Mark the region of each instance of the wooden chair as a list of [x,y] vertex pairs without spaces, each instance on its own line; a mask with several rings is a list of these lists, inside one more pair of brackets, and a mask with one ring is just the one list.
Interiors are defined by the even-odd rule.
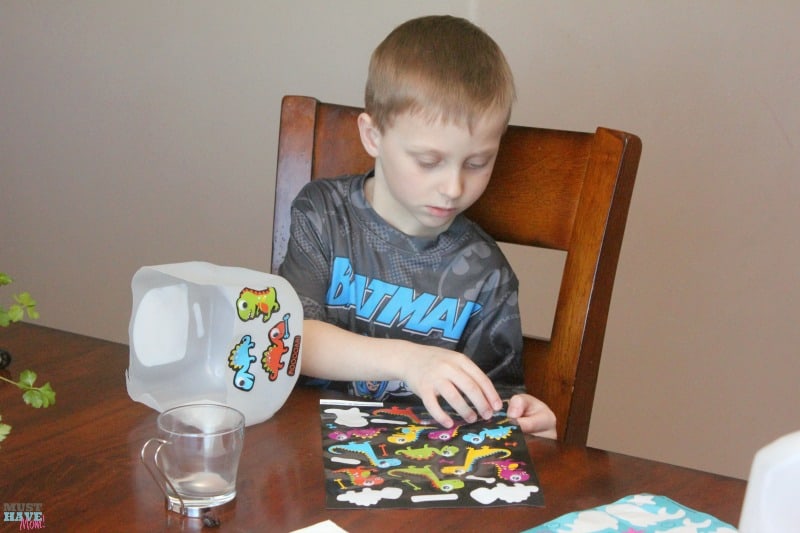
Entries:
[[[467,214],[498,241],[566,251],[566,258],[550,339],[524,338],[525,384],[530,393],[545,401],[556,414],[559,440],[571,443],[586,444],[612,290],[632,191],[641,151],[641,140],[633,134],[598,127],[595,133],[572,132],[510,125],[503,139],[489,187]],[[361,147],[356,122],[360,108],[324,103],[310,97],[287,96],[282,100],[273,233],[272,270],[276,272],[285,255],[290,225],[290,205],[300,188],[309,180],[367,171],[375,164]]]

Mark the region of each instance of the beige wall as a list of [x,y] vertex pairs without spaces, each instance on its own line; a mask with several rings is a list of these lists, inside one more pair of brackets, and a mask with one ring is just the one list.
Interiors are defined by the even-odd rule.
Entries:
[[[0,11],[0,266],[39,299],[43,324],[126,342],[131,276],[140,265],[197,259],[268,270],[279,102],[284,93],[312,94],[326,100],[359,104],[369,52],[392,27],[411,16],[435,12],[468,16],[486,28],[506,51],[518,79],[519,100],[514,123],[587,131],[604,124],[640,134],[645,146],[617,278],[590,436],[591,445],[746,478],[753,451],[779,435],[800,428],[798,401],[800,329],[796,309],[800,296],[800,149],[800,36],[800,2],[515,1],[319,2],[210,1],[38,2],[3,0]],[[527,295],[524,310],[533,329],[541,321],[538,297]],[[524,278],[526,294],[539,294],[532,286],[545,273]]]

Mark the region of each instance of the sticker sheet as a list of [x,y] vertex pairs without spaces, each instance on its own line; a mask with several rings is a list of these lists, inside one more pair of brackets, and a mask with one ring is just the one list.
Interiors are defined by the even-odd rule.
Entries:
[[371,508],[476,507],[518,505],[543,506],[543,499],[523,434],[517,425],[501,410],[490,420],[468,424],[454,413],[450,413],[456,423],[452,428],[446,429],[436,423],[422,405],[322,400],[320,406],[324,465],[326,480],[327,507],[340,509]]

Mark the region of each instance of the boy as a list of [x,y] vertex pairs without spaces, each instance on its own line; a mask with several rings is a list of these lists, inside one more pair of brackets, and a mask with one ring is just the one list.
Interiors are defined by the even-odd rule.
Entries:
[[544,403],[523,392],[521,361],[522,336],[519,317],[517,278],[494,240],[461,214],[478,199],[489,182],[500,140],[507,126],[514,97],[513,77],[498,44],[467,20],[447,16],[416,18],[397,27],[376,49],[369,64],[365,111],[357,118],[361,140],[368,154],[375,158],[375,169],[366,175],[317,180],[307,185],[293,202],[290,242],[279,273],[291,282],[301,298],[305,314],[302,374],[331,381],[327,384],[373,400],[416,394],[436,421],[449,428],[454,423],[437,402],[440,395],[467,422],[489,417],[503,405],[495,385],[518,393],[511,397],[507,411],[525,432],[555,438],[555,416]]

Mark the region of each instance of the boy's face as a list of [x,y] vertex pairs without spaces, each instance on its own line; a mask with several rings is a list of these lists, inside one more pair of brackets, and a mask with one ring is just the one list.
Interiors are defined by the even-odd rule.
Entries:
[[359,126],[363,143],[368,153],[376,159],[375,178],[367,182],[367,197],[375,211],[391,225],[411,236],[435,236],[447,229],[455,217],[474,203],[484,191],[489,181],[502,135],[507,125],[507,114],[503,111],[489,111],[475,122],[471,131],[464,125],[434,121],[419,113],[404,113],[394,117],[392,124],[381,133],[366,113],[359,116]]

